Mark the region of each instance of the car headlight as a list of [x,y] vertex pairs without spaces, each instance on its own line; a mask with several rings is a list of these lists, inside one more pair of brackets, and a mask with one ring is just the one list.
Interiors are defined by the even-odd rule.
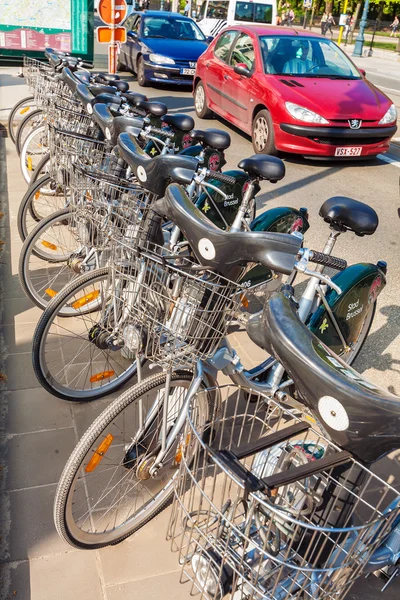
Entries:
[[392,104],[388,110],[379,122],[379,124],[387,124],[392,123],[397,121],[397,110],[394,104]]
[[170,65],[176,64],[174,60],[168,57],[159,54],[153,53],[152,52],[149,56],[150,61],[157,64],[172,64]]
[[286,102],[285,104],[286,108],[290,115],[296,119],[309,123],[326,124],[330,123],[326,119],[314,112],[291,102]]

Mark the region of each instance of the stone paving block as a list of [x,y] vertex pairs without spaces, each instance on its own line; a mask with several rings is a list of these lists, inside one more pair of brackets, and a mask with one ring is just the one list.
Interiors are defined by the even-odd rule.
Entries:
[[60,475],[67,459],[75,446],[75,436],[73,428],[52,430],[36,433],[29,433],[22,435],[17,435],[7,440],[8,458],[8,472],[5,484],[7,489],[11,490],[48,484],[57,483]]
[[95,552],[75,551],[33,560],[30,564],[30,574],[31,600],[101,600],[106,597],[103,595],[101,581],[97,568],[98,564]]
[[19,279],[17,274],[12,271],[9,264],[5,264],[3,268],[4,280],[2,283],[3,293],[5,299],[14,298],[26,298],[26,297],[20,285]]
[[66,402],[49,394],[40,387],[36,388],[16,391],[7,393],[8,413],[6,417],[6,432],[14,434],[52,429],[72,427],[72,415],[70,405]]
[[0,527],[4,528],[7,521],[9,525],[8,543],[9,547],[9,560],[14,561],[34,558],[68,551],[71,547],[59,538],[54,526],[52,513],[56,485],[50,485],[35,488],[27,489],[9,493],[10,509],[8,513],[3,515],[3,522]]
[[30,351],[25,353],[17,354],[12,354],[7,357],[5,361],[5,372],[7,376],[7,386],[8,390],[20,390],[33,388],[38,386],[38,381],[32,369],[32,355]]
[[37,323],[38,320],[42,313],[42,312],[38,307],[34,306],[30,300],[24,296],[23,298],[4,299],[3,324],[7,325],[10,324]]
[[107,600],[131,600],[143,598],[147,600],[190,600],[191,597],[190,592],[191,588],[190,584],[183,585],[179,583],[180,572],[174,572],[154,577],[148,578],[124,584],[117,585],[106,588],[107,596]]
[[168,508],[121,544],[99,550],[106,586],[113,584],[139,580],[179,570],[178,554],[170,552],[171,543],[165,539],[170,515],[170,509]]
[[27,323],[16,326],[14,325],[6,325],[2,327],[2,332],[6,346],[7,353],[12,354],[31,353],[33,336],[36,328],[36,323]]
[[6,600],[13,598],[20,600],[31,600],[30,571],[30,566],[28,561],[23,561],[21,562],[15,562],[5,563],[0,565],[0,579],[1,583],[0,592],[0,598]]

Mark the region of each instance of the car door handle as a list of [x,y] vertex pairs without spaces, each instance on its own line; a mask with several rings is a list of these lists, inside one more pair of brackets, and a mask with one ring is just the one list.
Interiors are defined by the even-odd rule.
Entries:
[[210,67],[210,63],[206,62],[205,64],[206,68],[209,68]]
[[226,80],[228,80],[229,79],[229,75],[225,74],[224,74],[223,78]]

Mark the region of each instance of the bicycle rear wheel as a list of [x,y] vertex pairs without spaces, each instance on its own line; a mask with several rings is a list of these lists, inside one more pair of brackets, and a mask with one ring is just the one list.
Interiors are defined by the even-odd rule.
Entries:
[[[163,408],[166,396],[166,373],[160,373],[149,377],[132,387],[113,402],[94,422],[81,439],[67,462],[58,485],[54,505],[54,519],[57,531],[65,541],[77,548],[94,549],[120,542],[144,525],[163,509],[172,496],[174,480],[179,472],[179,447],[182,439],[179,435],[155,477],[149,477],[148,469],[160,445]],[[172,374],[168,397],[167,416],[167,427],[172,427],[181,411],[193,373],[181,371]],[[199,394],[203,399],[196,416],[200,428],[209,420],[212,409],[211,396]],[[148,425],[144,433],[140,434],[140,414],[144,414],[144,420]],[[187,461],[197,448],[192,445],[185,450]]]
[[37,109],[37,106],[35,102],[34,96],[29,96],[19,101],[15,106],[14,106],[9,115],[8,120],[8,129],[9,135],[14,144],[16,143],[16,137],[17,131],[23,119],[29,115],[32,111]]
[[136,362],[133,355],[124,350],[123,344],[109,344],[110,337],[120,319],[118,308],[120,304],[115,301],[116,295],[123,294],[125,281],[121,276],[112,289],[110,285],[108,267],[104,267],[78,277],[60,291],[48,305],[38,322],[33,339],[32,355],[34,371],[42,387],[52,394],[66,400],[77,401],[89,401],[106,395],[117,389],[136,374]]

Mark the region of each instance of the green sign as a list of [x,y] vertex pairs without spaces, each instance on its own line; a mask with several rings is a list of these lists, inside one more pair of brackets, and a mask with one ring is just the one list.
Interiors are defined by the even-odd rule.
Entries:
[[0,56],[16,57],[24,55],[38,56],[42,55],[44,49],[48,47],[82,56],[89,60],[93,60],[93,18],[94,0],[0,0]]

